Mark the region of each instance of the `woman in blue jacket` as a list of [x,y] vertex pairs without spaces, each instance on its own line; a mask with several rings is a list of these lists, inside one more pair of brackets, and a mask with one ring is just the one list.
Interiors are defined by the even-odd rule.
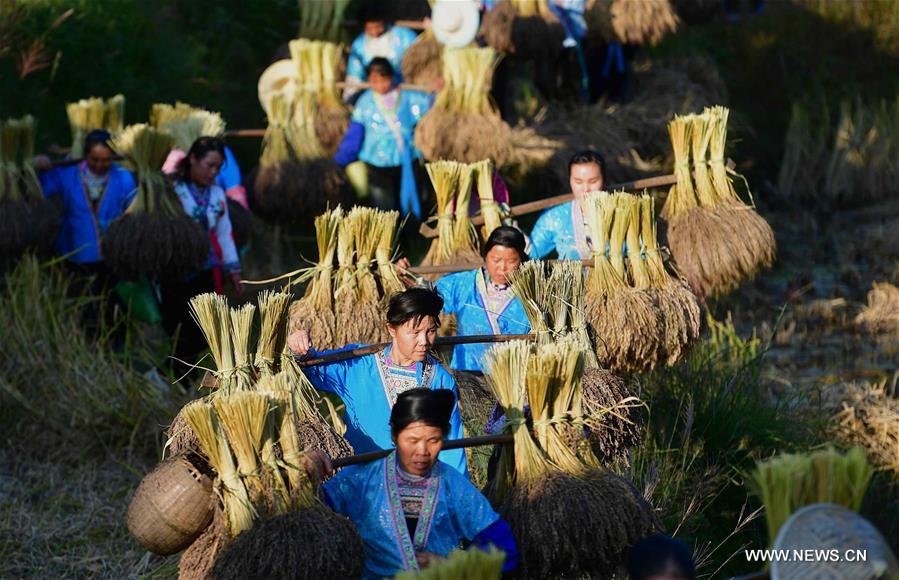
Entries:
[[[435,285],[444,300],[443,313],[457,315],[457,335],[526,334],[531,330],[521,300],[511,294],[508,276],[527,258],[525,237],[519,230],[510,226],[501,226],[492,232],[483,248],[484,266],[478,269],[456,273],[442,278]],[[461,344],[454,347],[451,368],[457,371],[473,371],[482,372],[485,355],[491,344]]]
[[56,242],[56,252],[65,257],[71,265],[85,273],[100,276],[105,275],[100,247],[100,240],[110,223],[127,209],[136,193],[136,183],[131,173],[113,162],[113,153],[108,144],[110,133],[96,129],[88,134],[84,147],[85,156],[83,161],[73,165],[53,168],[44,156],[36,160],[39,167],[47,169],[40,174],[42,188],[47,199],[61,199],[62,215],[59,233]]

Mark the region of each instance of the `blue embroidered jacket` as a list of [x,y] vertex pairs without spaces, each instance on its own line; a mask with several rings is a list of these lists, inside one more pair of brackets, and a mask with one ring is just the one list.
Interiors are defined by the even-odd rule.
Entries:
[[40,180],[45,197],[50,198],[61,195],[64,209],[55,248],[59,255],[73,254],[67,258],[73,262],[82,264],[95,263],[101,261],[100,239],[110,223],[127,209],[136,194],[136,184],[132,174],[117,164],[113,164],[109,172],[109,180],[106,189],[99,202],[96,216],[92,210],[81,180],[79,165],[55,168],[41,173]]
[[529,256],[534,259],[542,259],[555,250],[559,259],[580,259],[581,257],[577,247],[571,213],[571,201],[544,211],[538,219],[532,231],[530,238],[531,245],[529,251]]

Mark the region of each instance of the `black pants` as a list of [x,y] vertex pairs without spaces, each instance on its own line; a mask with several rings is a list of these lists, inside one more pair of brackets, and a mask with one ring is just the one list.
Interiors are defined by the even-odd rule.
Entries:
[[[379,167],[366,163],[368,178],[368,187],[372,205],[379,209],[387,211],[401,209],[399,200],[402,181],[402,166],[384,167]],[[413,163],[413,170],[424,219],[432,208],[435,200],[432,187],[424,166],[419,160]]]
[[190,299],[199,294],[215,291],[212,272],[207,270],[186,281],[170,281],[164,282],[160,285],[161,305],[161,311],[164,328],[169,335],[177,338],[174,351],[174,357],[184,362],[173,361],[172,367],[178,375],[183,374],[189,370],[189,364],[197,364],[198,355],[207,347],[205,339],[198,325],[192,318],[189,305]]

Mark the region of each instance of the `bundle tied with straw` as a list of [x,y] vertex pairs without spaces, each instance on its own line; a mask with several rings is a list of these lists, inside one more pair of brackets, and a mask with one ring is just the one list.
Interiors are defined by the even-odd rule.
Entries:
[[633,45],[656,45],[667,35],[676,32],[680,24],[680,20],[670,0],[594,0],[588,3],[585,15],[588,25],[588,30],[598,31],[603,40],[607,42],[616,42]]
[[66,104],[66,111],[72,134],[72,143],[69,156],[76,159],[84,156],[83,146],[86,136],[93,130],[103,129],[114,135],[122,131],[124,127],[124,113],[125,99],[123,95],[119,94],[105,100],[101,98],[93,97]]
[[440,77],[442,65],[441,56],[441,46],[434,35],[433,31],[429,29],[420,34],[404,53],[401,65],[403,79],[407,82],[417,85],[432,87]]
[[307,1],[299,0],[298,5],[300,17],[299,38],[336,42],[340,41],[343,34],[343,22],[345,11],[351,0],[333,0],[326,2]]
[[557,17],[549,8],[549,0],[502,0],[495,3],[492,9],[484,13],[481,24],[480,35],[486,45],[503,54],[513,54],[524,59],[537,59],[550,61],[560,53],[565,33]]
[[486,45],[503,54],[511,54],[516,52],[516,48],[513,42],[513,31],[516,14],[515,5],[509,0],[501,0],[494,4],[492,9],[485,11],[482,17],[479,31],[479,35]]
[[858,512],[874,471],[861,448],[855,447],[843,454],[831,447],[808,454],[798,453],[794,454],[782,453],[768,460],[756,463],[756,467],[750,476],[749,484],[762,501],[768,526],[769,543],[773,544],[780,529],[792,513],[805,506],[816,503],[832,503],[844,506]]
[[473,164],[476,175],[476,183],[481,215],[484,217],[484,225],[480,231],[482,239],[485,243],[492,232],[503,224],[504,212],[496,201],[494,195],[493,183],[494,177],[494,163],[488,159]]
[[394,252],[399,213],[395,211],[386,212],[370,208],[355,207],[347,213],[339,209],[328,211],[316,218],[316,228],[319,259],[316,265],[283,275],[289,277],[298,274],[297,282],[309,281],[305,295],[290,306],[290,330],[306,330],[316,348],[323,349],[339,348],[352,343],[372,344],[386,341],[388,336],[382,311],[392,295],[403,290],[404,286],[392,261]]
[[549,267],[543,261],[529,261],[520,265],[509,277],[511,292],[521,301],[531,328],[531,332],[537,335],[540,342],[551,342],[555,339],[570,336],[577,342],[585,353],[586,364],[590,368],[598,367],[598,363],[590,347],[591,343],[585,315],[585,295],[583,265],[578,261],[559,261]]
[[198,224],[185,214],[180,202],[161,172],[162,166],[175,141],[171,135],[143,124],[129,126],[112,141],[111,145],[116,152],[130,160],[136,168],[138,187],[133,201],[123,215],[111,223],[102,241],[102,250],[106,263],[115,275],[126,280],[134,280],[146,276],[153,278],[179,278],[191,272],[201,270],[209,256],[209,236]]
[[[307,472],[293,403],[294,395],[289,389],[270,388],[276,381],[271,376],[254,391],[222,391],[210,401],[201,400],[191,403],[182,410],[188,425],[197,435],[202,452],[217,475],[216,486],[223,525],[210,527],[212,538],[204,534],[184,553],[179,568],[183,577],[205,578],[221,556],[217,553],[225,547],[225,553],[243,552],[235,542],[246,534],[254,535],[253,529],[269,520],[287,515],[317,532],[318,540],[290,547],[294,554],[299,551],[301,566],[317,565],[306,573],[320,574],[345,567],[348,560],[361,562],[362,556],[358,535],[347,521],[321,505],[314,496],[314,480]],[[339,549],[329,555],[320,553],[325,542]]]
[[490,48],[468,48],[454,49],[446,48],[443,57],[443,70],[444,88],[438,93],[434,106],[420,119],[415,132],[415,145],[428,160],[453,159],[461,162],[472,163],[486,158],[493,159],[500,166],[507,162],[511,152],[511,129],[502,119],[490,98],[489,92],[496,61],[496,52]]
[[[706,108],[702,115],[675,117],[668,126],[675,154],[677,182],[671,189],[662,214],[668,222],[668,239],[674,258],[693,289],[704,295],[721,295],[734,289],[743,281],[754,276],[760,270],[771,266],[775,260],[776,246],[773,232],[765,220],[751,207],[742,202],[735,189],[724,160],[726,143],[728,110],[723,107]],[[698,183],[693,187],[689,163],[691,156]]]
[[35,121],[30,115],[17,119],[8,119],[0,123],[0,259],[15,259],[28,249],[44,250],[49,248],[55,240],[60,218],[58,210],[45,199],[34,165]]
[[431,265],[462,262],[473,262],[481,259],[478,249],[478,239],[476,231],[470,220],[469,209],[477,164],[466,164],[453,161],[439,161],[425,165],[434,188],[437,201],[437,213],[436,218],[438,237],[433,240],[428,252],[423,260],[421,265]]
[[220,137],[224,134],[226,125],[220,114],[197,108],[191,108],[187,114],[174,116],[162,122],[159,128],[170,133],[174,138],[174,147],[186,153],[195,141],[201,137]]
[[267,130],[259,169],[254,183],[255,201],[264,218],[277,222],[301,222],[331,206],[336,206],[349,201],[351,193],[345,173],[332,159],[348,123],[348,115],[340,100],[336,85],[341,59],[342,48],[337,44],[299,39],[290,42],[291,59],[297,69],[297,85],[290,98],[287,93],[274,94],[271,98],[268,114],[271,131]]
[[[488,380],[505,412],[507,428],[513,432],[514,444],[501,449],[497,477],[490,492],[491,500],[512,529],[517,541],[521,560],[521,572],[524,577],[611,577],[622,569],[627,549],[652,531],[655,524],[650,507],[628,481],[602,468],[588,445],[572,445],[570,439],[583,439],[583,427],[599,428],[594,415],[584,414],[580,383],[584,367],[584,353],[574,337],[538,345],[516,341],[494,347],[487,355]],[[609,411],[633,404],[633,398],[617,402]],[[530,418],[525,415],[525,404],[530,406]],[[555,539],[551,542],[545,541],[549,534]]]

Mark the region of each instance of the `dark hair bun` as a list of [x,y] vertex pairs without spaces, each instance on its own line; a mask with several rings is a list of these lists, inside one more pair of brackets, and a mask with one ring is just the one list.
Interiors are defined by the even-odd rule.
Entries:
[[450,420],[455,403],[455,395],[450,389],[439,389],[415,388],[399,394],[391,412],[390,422],[392,434],[395,437],[411,424],[417,422],[422,422],[430,426],[440,428],[446,436],[448,432]]

